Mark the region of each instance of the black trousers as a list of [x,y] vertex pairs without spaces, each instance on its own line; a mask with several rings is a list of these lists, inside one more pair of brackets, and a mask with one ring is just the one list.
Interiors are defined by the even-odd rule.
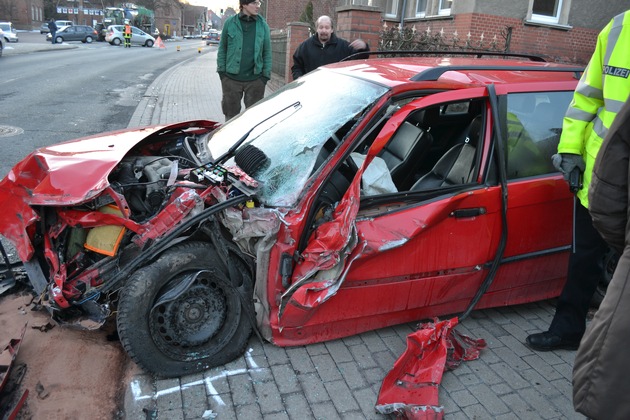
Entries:
[[603,259],[608,249],[607,245],[594,227],[589,211],[577,200],[575,214],[575,252],[570,255],[567,279],[566,283],[557,302],[556,311],[549,330],[554,333],[568,340],[579,340],[585,332],[586,318],[590,303],[598,284],[603,278]]

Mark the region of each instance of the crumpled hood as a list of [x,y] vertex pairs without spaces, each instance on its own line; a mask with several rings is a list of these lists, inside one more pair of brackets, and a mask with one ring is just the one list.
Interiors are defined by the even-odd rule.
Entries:
[[135,147],[152,135],[171,134],[190,129],[187,133],[200,132],[205,133],[217,126],[215,121],[197,120],[168,125],[160,125],[115,131],[70,141],[37,149],[12,168],[4,179],[0,180],[0,234],[15,244],[21,261],[29,261],[33,254],[33,247],[26,231],[39,217],[32,206],[71,206],[88,202],[103,192],[109,185],[108,177],[124,157]]
[[31,205],[73,205],[93,198],[109,185],[107,179],[109,174],[129,151],[142,140],[164,126],[154,126],[146,128],[120,131],[66,142],[37,149],[12,168],[5,178],[0,183],[0,206],[7,200],[13,201],[19,196],[25,202]]

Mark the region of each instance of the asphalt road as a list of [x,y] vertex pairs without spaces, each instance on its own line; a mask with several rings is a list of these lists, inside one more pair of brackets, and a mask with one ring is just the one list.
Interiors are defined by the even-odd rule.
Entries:
[[[94,42],[89,45],[76,41],[53,46],[40,32],[19,32],[19,43],[5,44],[5,49],[0,59],[0,147],[3,153],[0,162],[0,178],[4,177],[13,166],[36,148],[100,133],[126,128],[151,83],[161,74],[174,66],[216,49],[205,45],[202,40],[188,40],[170,41],[165,49],[134,46],[130,49],[116,47],[104,42]],[[12,262],[17,258],[12,245],[5,240],[0,238]]]
[[[147,88],[161,73],[175,65],[210,50],[201,40],[184,40],[168,43],[169,47],[164,49],[135,46],[130,49],[112,46],[104,42],[85,44],[78,42],[67,43],[64,49],[54,49],[39,32],[19,32],[19,42],[6,45],[6,49],[0,60],[0,143],[4,155],[0,162],[0,177],[4,177],[11,167],[35,148],[102,132],[126,128],[136,107],[139,103]],[[37,46],[48,50],[33,52]]]

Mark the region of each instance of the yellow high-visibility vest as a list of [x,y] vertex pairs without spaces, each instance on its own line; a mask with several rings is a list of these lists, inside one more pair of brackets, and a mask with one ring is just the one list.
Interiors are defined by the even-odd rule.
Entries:
[[614,17],[598,35],[596,48],[576,89],[572,100],[564,118],[562,135],[558,147],[558,152],[583,155],[586,167],[583,177],[583,187],[577,194],[582,204],[588,208],[588,188],[590,184],[593,166],[603,140],[615,117],[629,96],[630,90],[630,10]]

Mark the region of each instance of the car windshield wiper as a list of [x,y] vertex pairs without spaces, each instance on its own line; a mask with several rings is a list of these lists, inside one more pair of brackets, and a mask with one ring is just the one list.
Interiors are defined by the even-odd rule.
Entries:
[[214,163],[219,164],[223,163],[230,157],[231,157],[236,150],[249,136],[253,131],[263,123],[280,114],[287,110],[293,108],[296,112],[301,106],[300,101],[297,101],[292,104],[282,109],[257,123],[249,130],[222,155],[216,159]]

